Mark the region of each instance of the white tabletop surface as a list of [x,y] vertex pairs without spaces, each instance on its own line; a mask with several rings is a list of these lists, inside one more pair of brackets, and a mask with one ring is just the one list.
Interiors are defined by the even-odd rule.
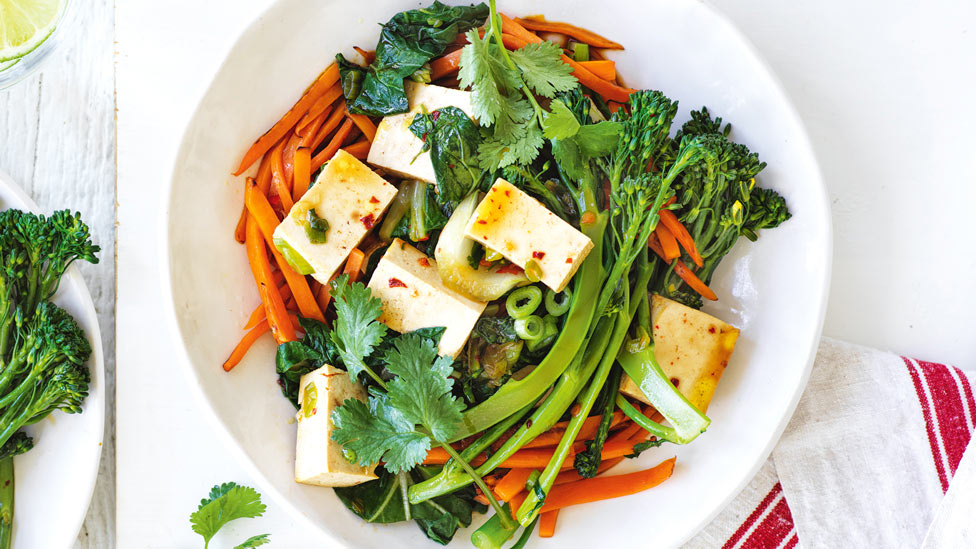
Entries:
[[[976,104],[970,98],[976,82],[972,53],[976,51],[976,4],[960,2],[921,5],[874,0],[852,4],[838,0],[813,3],[735,0],[720,6],[750,37],[781,78],[806,123],[822,167],[833,207],[834,243],[833,281],[824,334],[901,353],[976,367],[976,348],[967,334],[976,298],[969,286],[976,271],[976,248],[969,224],[976,199],[976,165],[971,158],[976,146]],[[160,298],[159,211],[184,125],[235,38],[272,0],[171,0],[167,2],[131,0],[117,3],[118,199],[119,203],[118,290],[117,542],[120,547],[199,547],[201,539],[191,532],[187,517],[212,484],[230,480],[255,485],[217,440],[186,389],[186,379],[171,345]],[[253,534],[270,532],[276,546],[318,546],[325,543],[314,531],[301,527],[273,503],[263,518],[235,523],[215,546],[228,547]]]

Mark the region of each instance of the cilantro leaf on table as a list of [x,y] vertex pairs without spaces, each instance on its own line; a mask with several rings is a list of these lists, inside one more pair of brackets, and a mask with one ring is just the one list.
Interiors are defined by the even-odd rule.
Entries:
[[234,549],[250,549],[256,547],[262,546],[270,543],[270,534],[261,534],[259,535],[253,536],[235,547]]
[[461,420],[463,404],[455,399],[450,392],[454,383],[451,377],[453,360],[449,357],[438,357],[437,348],[431,340],[412,334],[407,334],[397,338],[392,349],[386,352],[387,369],[397,377],[387,383],[389,403],[400,411],[408,421],[422,426],[433,435],[434,440],[446,441],[456,430]]
[[520,49],[511,51],[509,54],[514,62],[519,68],[526,84],[538,94],[544,97],[551,98],[557,93],[572,90],[578,86],[578,80],[571,74],[573,69],[561,59],[562,51],[555,43],[548,41],[530,43]]
[[364,360],[381,341],[387,332],[387,327],[376,319],[382,314],[382,305],[380,300],[372,296],[370,291],[360,282],[349,283],[349,275],[341,275],[331,282],[331,294],[335,300],[337,318],[330,336],[337,352],[352,379],[358,379],[359,375],[365,371],[376,379],[376,374],[366,366]]
[[[192,530],[202,536],[205,542],[205,548],[209,546],[209,542],[223,526],[232,521],[241,518],[252,518],[259,517],[265,512],[266,507],[261,501],[260,494],[252,488],[239,485],[233,482],[213,486],[207,498],[202,499],[197,510],[190,515],[190,519]],[[245,547],[253,547],[257,545],[241,545]],[[250,542],[255,538],[251,538],[244,543]]]

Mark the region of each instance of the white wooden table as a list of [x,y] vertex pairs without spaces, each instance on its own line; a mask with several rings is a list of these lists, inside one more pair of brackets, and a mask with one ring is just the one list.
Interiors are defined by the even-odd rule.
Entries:
[[84,0],[85,8],[77,10],[75,25],[60,48],[51,55],[42,71],[7,91],[0,92],[0,167],[28,192],[44,211],[65,208],[80,211],[91,228],[95,242],[102,247],[99,265],[79,264],[91,292],[98,314],[105,352],[106,394],[106,420],[103,450],[98,480],[90,509],[75,547],[100,548],[113,546],[115,537],[115,435],[114,426],[115,316],[115,161],[113,43],[113,2],[109,0]]
[[[976,299],[968,287],[976,270],[976,251],[968,226],[976,196],[976,166],[970,160],[976,138],[970,127],[976,113],[970,94],[976,83],[974,5],[960,2],[909,6],[876,0],[852,4],[838,0],[816,3],[733,0],[720,6],[751,38],[778,73],[805,120],[819,156],[832,200],[835,237],[834,275],[824,335],[971,367],[976,363],[976,350],[965,333]],[[152,1],[128,0],[117,5],[118,189],[119,211],[118,358],[117,541],[121,547],[199,547],[200,539],[190,531],[187,516],[212,484],[226,480],[256,483],[217,442],[185,388],[186,380],[166,335],[159,289],[159,211],[182,129],[235,37],[271,0]],[[37,79],[0,100],[0,164],[29,187],[44,207],[61,202],[59,175],[100,190],[111,180],[111,129],[99,107],[78,97],[107,96],[106,78],[93,83],[83,69],[95,61],[84,56],[58,74],[52,64],[40,85]],[[214,544],[222,547],[259,532],[271,532],[276,546],[318,546],[322,538],[298,526],[280,507],[271,503],[266,517],[237,524]],[[101,230],[111,219],[104,193],[77,198],[78,207],[99,217]],[[106,0],[94,8],[99,18],[85,38],[104,46],[108,30]],[[89,272],[95,292],[111,293],[111,278],[103,265]],[[44,152],[41,128],[66,145]],[[104,72],[104,50],[90,44],[86,46]],[[36,104],[60,115],[60,119],[35,118]],[[102,489],[93,509],[111,507]],[[76,178],[78,162],[90,168]],[[102,328],[111,334],[111,319]]]

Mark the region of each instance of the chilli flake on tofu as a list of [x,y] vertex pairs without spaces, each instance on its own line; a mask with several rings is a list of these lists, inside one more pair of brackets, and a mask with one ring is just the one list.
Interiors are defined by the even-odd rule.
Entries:
[[[719,299],[709,287],[715,268],[741,237],[752,240],[791,217],[782,196],[756,184],[765,164],[748,148],[729,139],[731,127],[702,108],[680,127],[672,127],[679,105],[660,91],[622,87],[607,51],[624,47],[585,29],[536,17],[521,19],[498,13],[492,3],[450,7],[439,3],[396,14],[382,27],[375,51],[361,50],[352,61],[340,53],[283,117],[245,153],[238,174],[245,174],[245,205],[234,236],[244,245],[260,301],[223,369],[233,370],[257,338],[269,331],[278,343],[275,365],[282,393],[298,408],[295,482],[333,488],[351,512],[370,522],[415,521],[429,538],[444,545],[490,507],[492,515],[470,537],[477,548],[499,547],[514,536],[553,536],[560,508],[644,491],[668,479],[675,463],[659,445],[692,443],[709,426],[705,412],[735,346],[739,330],[699,310],[704,300]],[[608,469],[647,450],[659,465],[621,476]]]

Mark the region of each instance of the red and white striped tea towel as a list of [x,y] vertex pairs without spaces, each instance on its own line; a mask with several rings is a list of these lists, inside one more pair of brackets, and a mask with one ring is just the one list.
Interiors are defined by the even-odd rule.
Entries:
[[900,356],[824,338],[820,344],[810,382],[791,421],[769,459],[743,492],[708,526],[685,546],[691,548],[717,548],[865,547],[880,548],[921,547],[941,548],[976,547],[976,444],[965,451],[976,425],[976,402],[973,394],[976,372]]

